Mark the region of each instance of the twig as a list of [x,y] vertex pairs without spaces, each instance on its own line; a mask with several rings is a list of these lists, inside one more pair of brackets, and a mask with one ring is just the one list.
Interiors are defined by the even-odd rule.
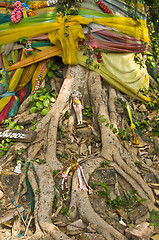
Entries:
[[28,229],[30,225],[32,219],[33,219],[32,215],[29,220],[28,224],[25,231],[24,236],[26,236]]
[[138,96],[141,89],[139,89],[133,98],[130,100],[129,105],[131,105],[131,104],[136,98]]
[[21,216],[21,211],[20,213],[18,206],[17,209],[19,215],[25,226],[26,228],[26,224],[22,215]]

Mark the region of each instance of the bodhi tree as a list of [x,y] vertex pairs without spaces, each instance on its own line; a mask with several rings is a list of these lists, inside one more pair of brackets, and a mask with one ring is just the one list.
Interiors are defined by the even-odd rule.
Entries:
[[[22,239],[72,239],[53,223],[61,210],[66,198],[65,194],[68,190],[67,201],[69,216],[72,221],[81,218],[84,223],[96,226],[96,231],[106,239],[127,239],[126,235],[113,226],[100,216],[94,209],[90,202],[90,196],[93,190],[89,184],[91,176],[100,167],[102,162],[109,163],[108,166],[113,169],[118,177],[122,179],[119,188],[116,184],[116,191],[121,195],[126,193],[125,184],[129,190],[135,190],[137,198],[146,200],[141,203],[146,206],[149,212],[158,211],[153,191],[142,176],[136,162],[140,162],[136,146],[140,146],[130,107],[136,110],[135,105],[140,106],[140,102],[157,104],[157,100],[146,95],[149,84],[149,78],[141,52],[150,51],[150,42],[147,28],[145,24],[145,15],[140,5],[135,10],[141,18],[133,19],[131,9],[127,8],[127,17],[116,16],[117,10],[110,5],[106,6],[102,1],[91,1],[83,2],[77,8],[73,1],[59,1],[56,6],[59,14],[50,13],[51,0],[47,7],[47,14],[41,17],[47,20],[39,23],[36,17],[40,15],[36,9],[43,7],[39,5],[31,6],[37,16],[30,17],[34,24],[27,25],[27,19],[21,20],[12,31],[11,35],[7,24],[2,27],[2,35],[0,39],[0,43],[4,45],[7,36],[7,43],[16,42],[20,37],[35,38],[45,33],[48,36],[41,36],[42,41],[49,41],[48,48],[35,47],[33,38],[31,46],[24,43],[26,47],[27,57],[21,57],[20,61],[5,68],[9,72],[14,69],[24,69],[22,75],[29,70],[32,81],[32,100],[44,101],[42,107],[39,102],[32,106],[32,110],[38,120],[35,131],[37,135],[36,139],[31,143],[24,143],[23,148],[23,154],[26,158],[23,166],[15,201],[17,207],[26,185],[30,194],[32,206],[30,214],[34,217],[35,227],[31,237],[23,236]],[[49,82],[49,93],[56,92],[53,105],[49,105],[51,98],[42,95],[40,91],[44,91],[39,86],[44,78]],[[28,114],[29,97],[20,106],[16,119],[17,123]],[[15,143],[13,148],[2,159],[2,170],[6,165],[6,156],[11,161],[17,145]],[[158,184],[158,171],[143,162],[141,166],[153,174]],[[44,106],[49,107],[48,112],[39,117],[38,113]],[[27,52],[29,48],[35,49],[35,56]],[[59,200],[55,210],[53,204],[58,196]],[[17,226],[18,218],[13,225],[13,234]],[[12,89],[9,83],[9,90],[19,90],[19,85]],[[49,13],[52,18],[57,19],[52,23],[49,17]],[[124,2],[120,9],[127,7]],[[36,76],[30,72],[37,72]],[[61,56],[53,58],[56,54]],[[56,46],[49,46],[50,43]],[[23,82],[19,79],[19,84]],[[127,131],[130,127],[131,132]],[[67,181],[68,186],[64,185]],[[123,104],[125,108],[122,110]]]

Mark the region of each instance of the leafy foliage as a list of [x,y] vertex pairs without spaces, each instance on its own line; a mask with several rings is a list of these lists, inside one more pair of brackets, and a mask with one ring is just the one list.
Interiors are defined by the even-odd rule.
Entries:
[[88,105],[85,106],[86,110],[83,114],[90,118],[92,117],[92,107]]
[[147,199],[139,199],[136,194],[136,192],[137,191],[133,190],[129,193],[126,194],[126,197],[122,197],[118,195],[117,195],[115,199],[111,200],[110,195],[110,189],[105,182],[103,183],[97,183],[101,186],[104,187],[104,191],[98,191],[98,195],[99,193],[102,197],[106,197],[106,204],[107,204],[112,208],[118,208],[122,206],[128,207],[132,205],[138,206],[139,205],[144,201]]
[[78,14],[78,10],[75,3],[80,1],[78,0],[59,0],[57,4],[57,11],[58,13],[62,13],[65,16],[76,15]]
[[62,126],[59,125],[58,127],[57,138],[55,139],[60,140],[63,138],[65,138],[65,135],[63,134],[63,130]]
[[155,228],[155,229],[159,227],[159,211],[157,211],[153,209],[150,215],[150,225],[154,226]]
[[3,120],[2,121],[3,127],[6,128],[11,129],[22,130],[24,127],[21,125],[16,125],[15,122],[8,118],[7,118]]
[[159,63],[159,23],[158,19],[159,11],[159,1],[157,0],[144,0],[146,7],[145,7],[147,11],[147,15],[148,19],[147,18],[148,27],[150,31],[150,35],[152,43],[152,48],[154,57],[157,63],[158,61]]
[[3,155],[5,155],[9,149],[10,145],[14,144],[13,143],[10,139],[4,139],[6,140],[2,140],[0,144],[0,156]]
[[29,113],[30,111],[30,114],[34,113],[38,111],[40,112],[41,116],[44,116],[50,111],[49,106],[51,105],[52,97],[54,101],[55,99],[56,94],[53,90],[53,92],[48,91],[46,88],[39,88],[36,93],[32,94],[30,97],[30,108],[31,106]]

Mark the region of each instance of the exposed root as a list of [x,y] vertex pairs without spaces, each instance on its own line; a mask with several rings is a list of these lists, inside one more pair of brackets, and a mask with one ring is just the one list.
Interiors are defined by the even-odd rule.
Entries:
[[52,212],[52,205],[54,197],[54,186],[53,177],[50,170],[47,165],[42,166],[35,164],[34,163],[36,173],[38,177],[39,188],[40,192],[39,193],[39,205],[37,214],[38,216],[38,221],[41,228],[43,232],[47,232],[46,233],[51,235],[55,240],[57,239],[57,240],[61,239],[62,240],[69,239],[66,235],[59,230],[52,222],[51,218]]
[[[140,175],[139,175],[130,168],[122,159],[117,149],[114,148],[113,154],[113,158],[116,163],[121,167],[124,172],[122,175],[124,175],[124,173],[130,173],[124,178],[128,180],[130,175],[132,178],[132,187],[133,185],[135,189],[139,192],[140,192],[141,195],[140,196],[144,198],[145,198],[149,197],[148,198],[154,202],[155,201],[154,198],[153,194],[150,188],[146,185],[144,181],[141,177]],[[147,195],[147,197],[146,196],[143,192],[145,192]],[[136,185],[137,184],[138,182],[138,185]],[[136,186],[135,188],[135,184]],[[145,197],[143,196],[145,195]],[[142,187],[139,187],[140,186]],[[139,190],[140,189],[142,190]]]
[[[111,161],[110,166],[115,169],[116,175],[123,177],[130,187],[136,190],[139,196],[147,200],[149,211],[153,209],[158,210],[154,205],[155,199],[152,191],[142,178],[138,173],[134,163],[136,159],[131,151],[128,150],[129,146],[122,144],[116,135],[112,131],[112,129],[106,126],[106,123],[112,124],[117,129],[119,124],[115,103],[116,100],[119,95],[114,89],[101,83],[100,77],[97,73],[91,72],[79,66],[68,67],[64,81],[57,79],[52,79],[52,87],[58,91],[60,89],[58,97],[54,105],[47,115],[37,124],[36,128],[37,136],[36,140],[24,149],[27,151],[29,160],[36,159],[40,156],[44,156],[46,164],[39,164],[35,161],[31,163],[36,172],[32,171],[31,164],[27,173],[34,195],[34,199],[35,203],[34,208],[35,232],[32,236],[27,239],[32,240],[49,240],[53,239],[58,240],[66,240],[70,238],[57,227],[53,222],[55,218],[59,213],[62,206],[62,200],[56,212],[52,215],[52,207],[54,199],[56,195],[55,184],[53,174],[53,170],[62,170],[64,163],[57,158],[63,151],[71,158],[73,156],[84,159],[81,163],[84,171],[87,182],[96,169],[98,169],[103,159]],[[71,184],[71,199],[69,207],[70,217],[73,221],[79,216],[86,224],[93,224],[96,231],[104,236],[108,240],[118,239],[125,240],[125,236],[109,224],[101,217],[96,213],[91,204],[87,192],[80,191],[77,172],[75,172]],[[82,93],[85,104],[91,104],[92,110],[92,114],[93,126],[87,127],[89,133],[89,137],[85,132],[74,132],[75,114],[72,108],[71,95],[74,90],[78,90]],[[57,143],[58,126],[63,124],[63,116],[66,111],[69,111],[70,117],[65,125],[68,139],[63,139]],[[92,137],[100,138],[99,151],[89,152],[87,148],[93,144]],[[21,176],[16,201],[18,202],[22,188],[26,175],[26,169],[24,166]],[[75,148],[72,151],[65,146],[71,145]],[[23,108],[22,106],[20,112],[28,106],[26,101]],[[86,154],[81,149],[83,145],[86,149]],[[156,170],[152,170],[157,179],[158,179]],[[120,192],[116,184],[116,192]],[[25,225],[26,234],[27,236],[27,230]]]
[[116,94],[116,90],[111,87],[109,87],[109,92],[108,107],[109,110],[110,122],[115,126],[113,127],[117,128],[117,114],[115,106],[115,102],[117,98]]

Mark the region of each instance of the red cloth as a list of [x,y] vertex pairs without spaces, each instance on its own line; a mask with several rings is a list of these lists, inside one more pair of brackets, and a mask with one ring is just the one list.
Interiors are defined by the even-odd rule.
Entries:
[[0,124],[2,123],[2,119],[3,121],[6,117],[7,118],[9,112],[12,108],[14,104],[15,100],[15,96],[12,96],[9,102],[8,103],[3,109],[0,113]]
[[25,87],[24,87],[18,92],[19,104],[19,105],[23,103],[21,102],[23,102],[25,97],[27,93],[27,91]]

